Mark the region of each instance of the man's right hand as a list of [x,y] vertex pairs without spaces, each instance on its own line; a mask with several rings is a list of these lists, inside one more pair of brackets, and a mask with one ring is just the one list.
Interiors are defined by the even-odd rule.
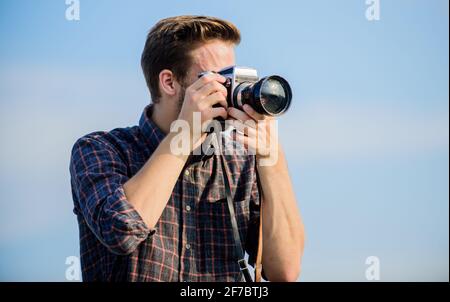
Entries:
[[[226,119],[227,117],[227,90],[222,83],[224,83],[226,79],[222,75],[215,73],[209,73],[201,77],[186,89],[185,96],[181,110],[178,119],[184,120],[188,122],[192,130],[193,118],[193,113],[198,112],[200,113],[202,125],[205,122],[220,116]],[[216,104],[220,104],[222,106],[212,107]]]

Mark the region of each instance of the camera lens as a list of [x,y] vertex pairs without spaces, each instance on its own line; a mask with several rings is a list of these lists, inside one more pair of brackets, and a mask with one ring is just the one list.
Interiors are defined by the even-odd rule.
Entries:
[[243,82],[234,90],[233,100],[234,106],[242,107],[244,104],[248,104],[259,113],[274,116],[278,116],[286,112],[290,105],[292,97],[292,94],[290,86],[286,80],[279,76],[274,76],[263,77],[262,79],[255,83]]
[[264,79],[261,85],[260,95],[260,99],[262,107],[269,113],[273,115],[279,114],[285,111],[290,104],[291,98],[289,90],[290,90],[289,86],[285,80],[274,77],[269,77]]

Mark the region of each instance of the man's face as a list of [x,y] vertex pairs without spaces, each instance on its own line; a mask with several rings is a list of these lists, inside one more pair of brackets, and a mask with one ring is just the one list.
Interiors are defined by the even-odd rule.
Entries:
[[183,102],[186,88],[193,84],[198,78],[198,74],[204,71],[218,71],[224,68],[235,64],[234,44],[218,40],[215,40],[202,45],[191,52],[193,63],[188,73],[188,75],[182,88],[179,98],[179,110],[181,110],[181,106]]

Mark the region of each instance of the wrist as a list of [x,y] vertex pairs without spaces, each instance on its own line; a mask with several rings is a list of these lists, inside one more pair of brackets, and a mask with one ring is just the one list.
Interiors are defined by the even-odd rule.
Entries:
[[170,154],[171,156],[184,162],[186,162],[192,150],[192,142],[187,143],[182,141],[182,137],[183,133],[169,132],[161,143],[160,147],[162,147],[162,153]]
[[267,168],[279,166],[279,163],[281,159],[282,161],[283,154],[281,146],[279,142],[277,142],[274,146],[270,147],[268,151],[263,154],[259,153],[255,154],[257,166],[260,167],[269,167]]

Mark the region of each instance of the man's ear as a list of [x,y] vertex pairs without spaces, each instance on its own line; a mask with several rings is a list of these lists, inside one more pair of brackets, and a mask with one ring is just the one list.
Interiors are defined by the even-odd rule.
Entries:
[[166,94],[170,96],[175,96],[177,93],[178,87],[179,85],[176,80],[172,71],[171,71],[167,69],[163,69],[159,74],[159,82],[160,90]]

